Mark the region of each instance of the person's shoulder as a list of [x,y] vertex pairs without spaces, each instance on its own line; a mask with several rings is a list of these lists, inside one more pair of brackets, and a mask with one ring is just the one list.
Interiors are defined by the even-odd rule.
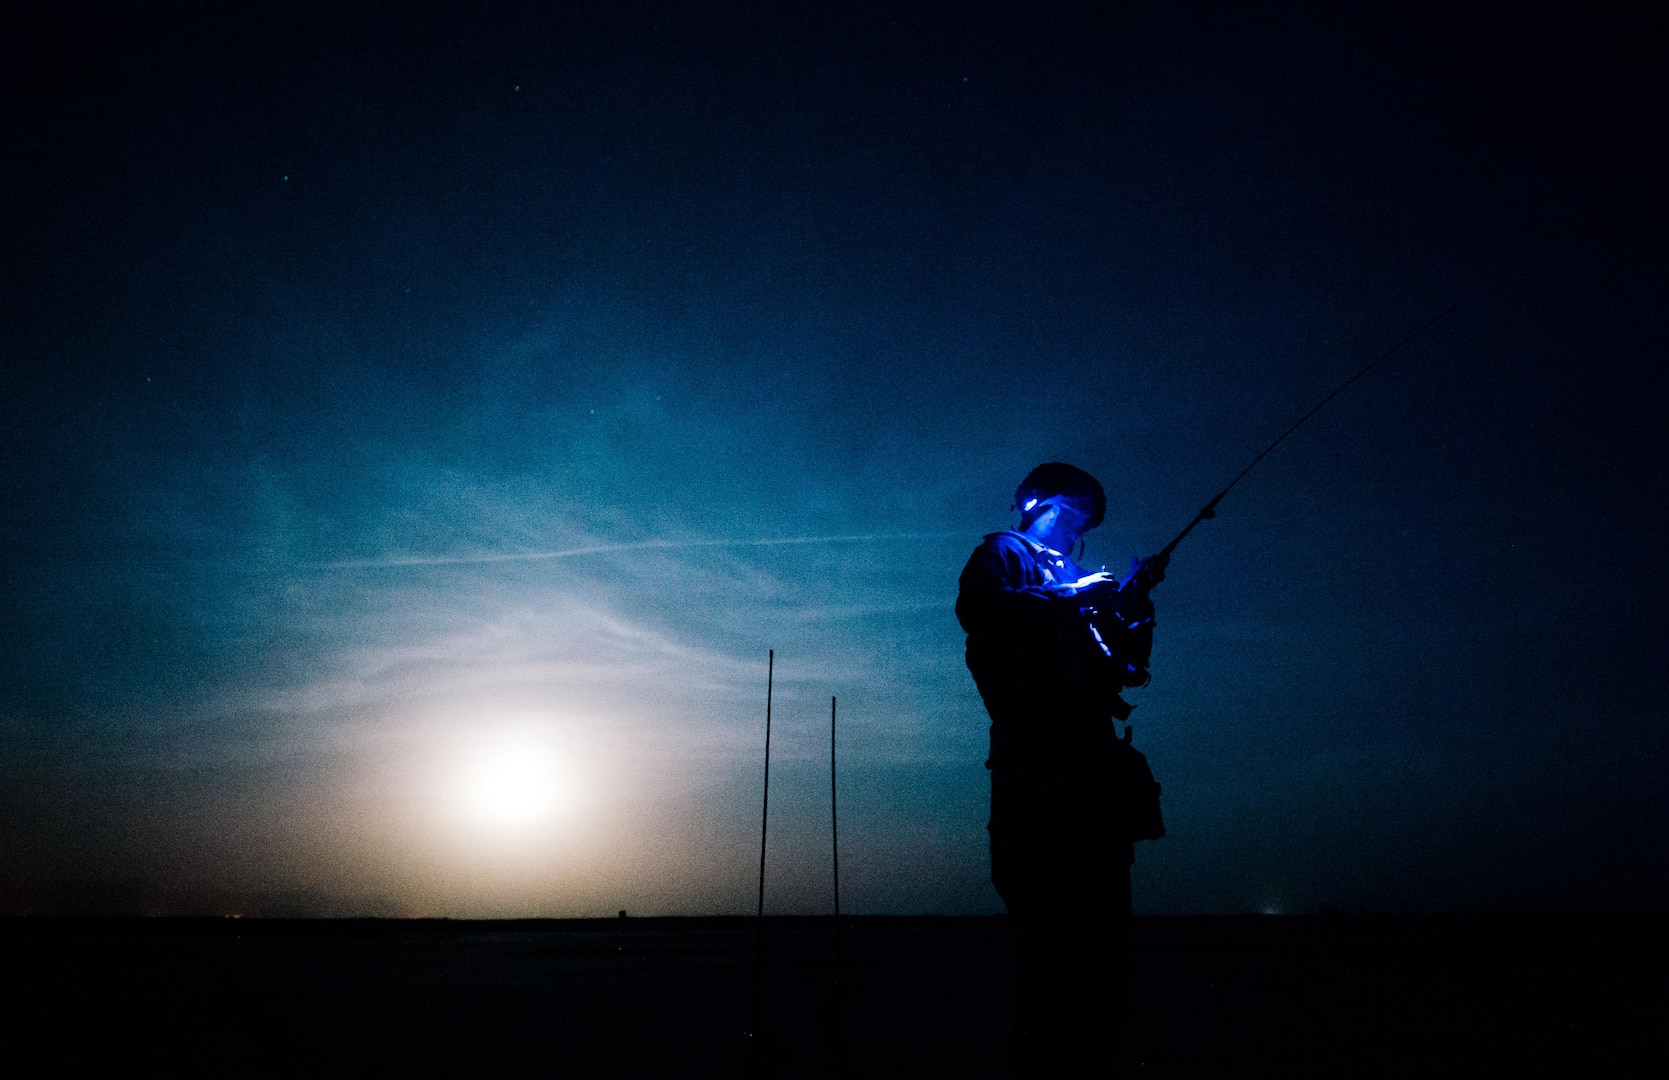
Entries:
[[1035,543],[1021,533],[1015,530],[1005,530],[987,535],[982,540],[981,546],[1015,550],[1030,553],[1036,548]]
[[1035,558],[1035,544],[1022,534],[1012,529],[986,535],[971,555],[970,561],[997,560],[1005,562],[1015,558],[1026,559]]
[[975,549],[975,554],[990,553],[1029,553],[1032,549],[1027,539],[1021,534],[1012,530],[1005,530],[986,535]]

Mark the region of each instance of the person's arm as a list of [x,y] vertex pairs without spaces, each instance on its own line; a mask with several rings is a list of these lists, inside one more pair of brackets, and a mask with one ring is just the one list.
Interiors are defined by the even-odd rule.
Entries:
[[1145,686],[1150,679],[1148,667],[1153,642],[1155,609],[1150,593],[1163,578],[1167,557],[1159,556],[1146,560],[1133,559],[1130,574],[1122,581],[1110,580],[1087,589],[1082,596],[1095,611],[1092,620],[1104,650],[1123,668],[1121,680],[1126,687]]
[[1029,627],[1048,627],[1060,620],[1077,618],[1076,587],[1026,583],[1027,557],[1016,544],[999,542],[985,545],[973,555],[962,574],[956,610],[959,620],[968,632],[1012,632]]

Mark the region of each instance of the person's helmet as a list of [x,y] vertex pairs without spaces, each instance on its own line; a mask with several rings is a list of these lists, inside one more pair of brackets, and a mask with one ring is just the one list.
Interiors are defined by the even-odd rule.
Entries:
[[1038,466],[1029,472],[1016,491],[1014,508],[1022,513],[1023,520],[1029,520],[1037,508],[1055,498],[1064,497],[1075,503],[1089,515],[1086,531],[1100,525],[1104,519],[1106,508],[1106,497],[1102,485],[1090,474],[1074,466],[1057,462],[1050,462]]

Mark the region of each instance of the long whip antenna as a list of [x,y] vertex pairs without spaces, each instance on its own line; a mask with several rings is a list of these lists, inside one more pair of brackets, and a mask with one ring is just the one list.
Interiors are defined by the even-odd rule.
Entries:
[[834,963],[832,995],[823,1005],[822,1017],[825,1046],[832,1054],[835,1064],[840,1064],[843,1056],[842,1000],[841,991],[842,948],[841,933],[838,849],[838,818],[836,756],[836,719],[837,699],[831,696],[830,729],[830,764],[834,907]]
[[750,1037],[750,1065],[755,1072],[760,1064],[757,1059],[761,1024],[762,998],[763,929],[763,910],[765,883],[766,840],[768,820],[769,769],[772,691],[774,676],[774,649],[768,651],[768,671],[764,781],[762,803],[761,847],[756,924],[755,976],[753,992]]
[[1281,434],[1249,463],[1226,487],[1216,494],[1185,528],[1149,561],[1164,561],[1198,524],[1215,516],[1216,506],[1230,491],[1284,440],[1339,395],[1382,363],[1397,353],[1461,306],[1457,302],[1424,323],[1337,387]]
[[839,942],[839,925],[840,901],[838,863],[838,818],[836,762],[836,715],[837,699],[831,696],[831,814],[832,836],[834,907],[836,936],[837,981],[838,979],[838,961],[840,957]]

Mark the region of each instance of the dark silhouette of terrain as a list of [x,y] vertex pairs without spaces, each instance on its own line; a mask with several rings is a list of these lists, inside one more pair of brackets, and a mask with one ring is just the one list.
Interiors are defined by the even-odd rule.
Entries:
[[[619,1076],[744,1075],[753,968],[752,919],[629,919],[505,922],[368,920],[18,919],[0,921],[7,971],[2,1012],[9,1057],[53,1061],[56,1071],[163,1066],[173,1073],[436,1072]],[[1139,918],[1134,921],[1134,987],[1118,1064],[1130,1076],[1374,1076],[1555,1074],[1660,1076],[1664,1056],[1657,1035],[1666,1004],[1664,916],[1318,916]],[[1010,928],[1004,918],[846,918],[841,996],[844,1062],[838,1069],[819,1022],[833,974],[829,919],[768,919],[763,1033],[774,1076],[1008,1076]]]

